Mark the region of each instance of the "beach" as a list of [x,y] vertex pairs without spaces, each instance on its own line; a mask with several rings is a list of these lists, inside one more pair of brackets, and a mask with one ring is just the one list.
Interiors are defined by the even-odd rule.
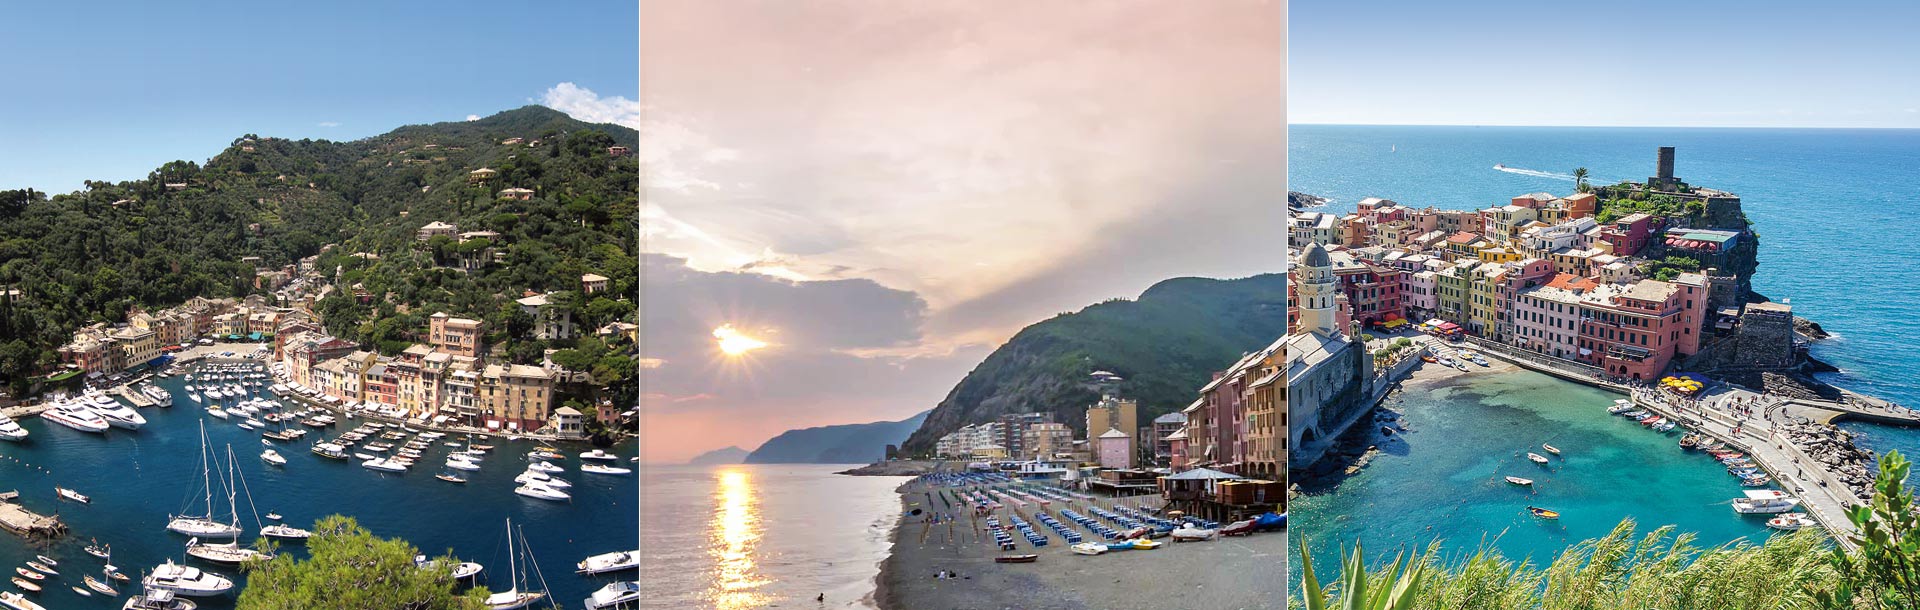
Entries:
[[[1175,543],[1164,537],[1161,549],[1112,552],[1096,556],[1074,555],[1058,536],[1035,523],[1051,539],[1046,547],[1033,548],[1021,540],[1019,550],[1003,553],[994,546],[983,525],[977,526],[967,510],[936,505],[932,511],[956,510],[956,519],[931,526],[911,512],[926,508],[928,487],[911,482],[900,487],[903,516],[894,531],[892,551],[878,576],[875,604],[886,610],[1082,609],[1155,610],[1170,608],[1246,609],[1286,607],[1286,532],[1280,531],[1206,541]],[[1029,553],[1040,555],[1034,564],[995,564],[997,555]],[[995,511],[1004,524],[1016,509],[1031,521],[1033,507],[1008,506]],[[1153,507],[1155,495],[1120,499],[1129,506]],[[956,579],[935,578],[942,569],[959,573]],[[1097,505],[1111,509],[1111,499],[1098,498]],[[1085,500],[1070,506],[1084,513]]]

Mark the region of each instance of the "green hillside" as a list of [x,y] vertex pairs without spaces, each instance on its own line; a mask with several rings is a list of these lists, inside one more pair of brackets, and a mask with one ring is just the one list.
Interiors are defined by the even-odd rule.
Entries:
[[[579,295],[579,277],[586,272],[608,277],[610,295],[632,295],[637,285],[637,159],[609,154],[610,145],[637,148],[638,134],[624,126],[583,123],[546,107],[530,106],[474,121],[407,126],[379,136],[348,142],[243,136],[203,163],[171,161],[141,180],[87,183],[82,191],[52,196],[31,189],[0,192],[0,284],[19,289],[17,298],[0,298],[0,378],[15,386],[52,366],[73,329],[91,321],[122,321],[130,304],[165,308],[195,296],[243,296],[254,292],[255,265],[242,258],[260,256],[259,266],[276,270],[311,255],[329,281],[339,269],[339,290],[314,306],[332,332],[391,353],[425,330],[425,316],[439,310],[487,320],[506,356],[518,362],[537,361],[545,348],[570,349],[565,357],[616,384],[631,383],[631,363],[621,350],[592,339],[546,343],[523,336],[531,323],[511,303],[526,290],[555,291],[588,333],[608,321],[628,318],[634,309],[630,298]],[[433,220],[457,223],[463,231],[488,230],[500,233],[499,239],[414,241],[415,231]],[[535,191],[530,200],[503,199],[498,192],[511,186]],[[471,184],[468,173],[483,166],[499,172],[488,182]],[[365,303],[351,293],[356,283],[365,291]]]
[[1084,436],[1084,410],[1099,398],[1087,382],[1091,371],[1108,370],[1126,378],[1119,388],[1122,396],[1140,400],[1142,422],[1189,405],[1213,374],[1235,363],[1244,353],[1265,347],[1286,332],[1286,290],[1284,274],[1269,274],[1234,280],[1179,278],[1159,282],[1135,300],[1112,300],[1030,325],[997,349],[955,386],[902,448],[910,454],[930,452],[939,437],[965,425],[990,421],[1004,413],[1049,412]]

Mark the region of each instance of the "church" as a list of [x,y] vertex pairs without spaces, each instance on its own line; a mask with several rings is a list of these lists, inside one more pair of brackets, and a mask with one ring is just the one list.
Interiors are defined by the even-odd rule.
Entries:
[[1357,328],[1341,329],[1337,310],[1339,293],[1330,254],[1320,244],[1309,244],[1299,257],[1293,278],[1298,309],[1297,325],[1286,338],[1289,439],[1289,462],[1292,469],[1308,469],[1321,459],[1335,440],[1368,412],[1373,358],[1357,338]]

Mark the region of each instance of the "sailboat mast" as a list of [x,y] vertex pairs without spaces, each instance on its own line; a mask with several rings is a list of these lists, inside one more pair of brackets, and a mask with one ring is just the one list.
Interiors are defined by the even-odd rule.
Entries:
[[514,546],[513,539],[513,529],[511,523],[511,518],[507,518],[507,539],[510,563],[510,574],[512,579],[513,589],[517,592],[519,591],[520,577],[517,568],[517,553],[518,549]]
[[211,467],[208,452],[208,440],[205,430],[205,423],[203,419],[200,423],[200,431],[202,438],[203,480],[207,510],[206,519],[211,521],[213,516],[211,488]]

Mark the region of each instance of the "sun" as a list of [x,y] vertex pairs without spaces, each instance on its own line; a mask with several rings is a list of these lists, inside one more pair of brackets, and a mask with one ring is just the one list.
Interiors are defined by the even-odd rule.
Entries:
[[712,334],[718,341],[718,348],[728,356],[740,356],[754,350],[767,347],[768,343],[742,333],[730,324],[726,324],[712,330]]

